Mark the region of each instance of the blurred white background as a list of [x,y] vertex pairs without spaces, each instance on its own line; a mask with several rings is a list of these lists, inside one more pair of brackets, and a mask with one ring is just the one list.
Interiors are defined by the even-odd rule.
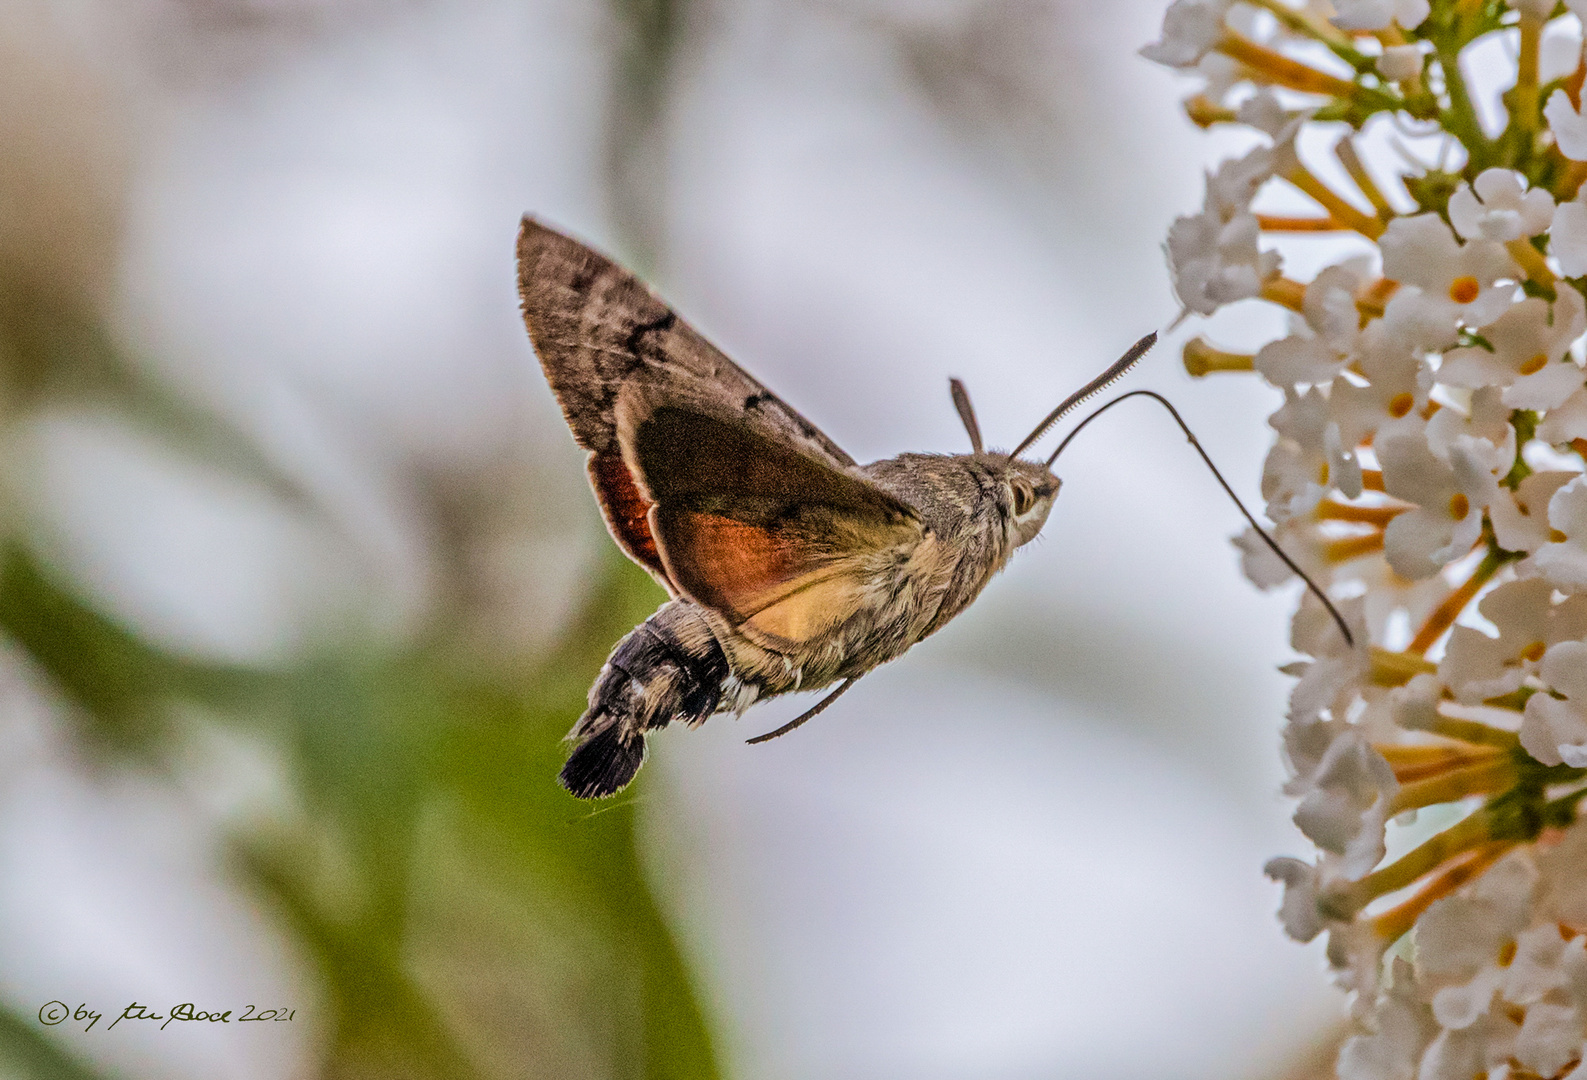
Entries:
[[[463,478],[501,503],[502,534],[471,569],[491,599],[480,648],[536,649],[608,541],[517,314],[511,241],[525,211],[635,260],[682,314],[860,459],[965,447],[946,389],[950,374],[966,379],[990,443],[1007,445],[1139,336],[1175,318],[1160,246],[1170,218],[1200,204],[1202,169],[1237,148],[1192,128],[1179,112],[1176,80],[1134,55],[1159,29],[1159,0],[709,0],[685,9],[667,97],[638,148],[608,145],[605,120],[621,36],[603,5],[545,0],[13,0],[0,20],[5,54],[63,74],[43,101],[13,95],[7,114],[38,106],[82,118],[77,166],[107,194],[102,304],[124,349],[253,436],[295,487],[253,485],[180,461],[135,431],[80,407],[36,416],[15,439],[16,515],[116,615],[176,650],[249,664],[285,661],[345,632],[399,640],[419,623],[445,573],[415,492],[427,477]],[[1278,790],[1289,596],[1261,596],[1242,580],[1229,538],[1241,523],[1165,415],[1140,403],[1091,428],[1063,459],[1064,488],[1046,531],[967,614],[787,740],[743,746],[809,704],[796,700],[662,736],[643,796],[646,856],[721,1032],[729,1074],[746,1080],[1270,1076],[1326,1032],[1339,1010],[1316,953],[1282,939],[1262,861],[1299,845]],[[215,865],[213,829],[227,806],[172,798],[143,826],[150,800],[94,780],[58,744],[59,710],[13,672],[0,826],[0,994],[24,1016],[50,998],[176,985],[307,999],[301,960]],[[1250,379],[1192,385],[1177,362],[1179,332],[1131,378],[1172,395],[1241,494],[1253,499],[1275,396]],[[147,1041],[118,1067],[133,1077],[287,1077],[310,1071],[316,1035],[310,1026],[248,1045],[210,1031]],[[235,773],[268,786],[271,763],[240,749]],[[615,152],[628,172],[614,198],[607,180]],[[330,524],[302,506],[336,507]]]

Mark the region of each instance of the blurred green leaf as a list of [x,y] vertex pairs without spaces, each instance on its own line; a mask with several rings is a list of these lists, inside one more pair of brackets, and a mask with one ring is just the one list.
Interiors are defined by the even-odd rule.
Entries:
[[8,1011],[0,1010],[0,1080],[96,1080],[96,1074],[60,1049],[45,1033],[37,1016],[16,1016]]

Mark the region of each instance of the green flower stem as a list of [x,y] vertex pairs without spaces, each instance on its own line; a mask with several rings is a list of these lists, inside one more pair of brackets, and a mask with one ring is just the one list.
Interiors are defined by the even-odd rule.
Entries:
[[1382,235],[1385,225],[1379,218],[1365,213],[1331,189],[1302,164],[1297,162],[1284,174],[1284,178],[1326,209],[1333,220],[1373,240]]
[[1519,27],[1520,42],[1516,85],[1504,96],[1510,112],[1509,124],[1503,136],[1509,165],[1523,168],[1530,160],[1535,148],[1540,116],[1539,83],[1539,62],[1540,42],[1545,21],[1522,11]]
[[1487,794],[1510,787],[1518,777],[1518,766],[1507,754],[1494,759],[1467,766],[1437,776],[1404,784],[1390,805],[1390,814],[1457,801],[1475,794]]
[[1443,75],[1449,104],[1439,115],[1440,124],[1466,148],[1469,156],[1467,172],[1473,176],[1493,163],[1495,155],[1494,145],[1483,132],[1459,65],[1459,56],[1466,43],[1455,27],[1433,35],[1432,39]]
[[1452,717],[1440,713],[1433,724],[1425,728],[1429,733],[1476,745],[1490,746],[1511,750],[1519,747],[1519,740],[1515,733],[1471,720]]
[[1507,562],[1515,557],[1491,545],[1469,579],[1450,594],[1428,617],[1407,648],[1407,652],[1423,654],[1449,629],[1489,579]]
[[1379,219],[1386,221],[1396,216],[1395,211],[1362,162],[1356,149],[1353,137],[1347,136],[1335,142],[1334,155],[1378,213]]
[[1357,98],[1362,90],[1355,83],[1317,69],[1250,40],[1232,31],[1226,31],[1216,49],[1249,69],[1254,81],[1288,88],[1301,92],[1348,100]]
[[1486,809],[1475,812],[1449,828],[1435,835],[1396,861],[1367,875],[1335,899],[1342,904],[1341,918],[1351,918],[1375,899],[1405,888],[1454,857],[1494,840]]

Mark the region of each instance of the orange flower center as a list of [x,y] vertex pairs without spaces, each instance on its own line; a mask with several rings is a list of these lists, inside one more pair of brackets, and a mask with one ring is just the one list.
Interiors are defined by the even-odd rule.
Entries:
[[1541,641],[1535,641],[1522,650],[1519,655],[1523,660],[1534,663],[1540,660],[1546,651],[1546,644]]
[[1500,948],[1497,959],[1498,965],[1502,967],[1508,967],[1513,962],[1518,950],[1518,943],[1513,939],[1507,939]]
[[1402,392],[1391,399],[1388,405],[1388,413],[1395,418],[1401,418],[1408,414],[1414,405],[1414,396],[1408,392]]
[[1475,277],[1467,275],[1454,279],[1451,283],[1449,289],[1449,296],[1455,302],[1461,304],[1468,304],[1477,298],[1480,291],[1480,285]]
[[1565,533],[1557,529],[1550,529],[1548,538],[1550,542],[1558,543],[1562,543],[1566,542],[1568,538]]
[[1466,495],[1462,493],[1457,493],[1451,497],[1448,506],[1449,515],[1455,520],[1463,520],[1470,513],[1470,503]]
[[1538,353],[1520,365],[1518,370],[1521,375],[1530,375],[1542,369],[1548,361],[1546,353]]

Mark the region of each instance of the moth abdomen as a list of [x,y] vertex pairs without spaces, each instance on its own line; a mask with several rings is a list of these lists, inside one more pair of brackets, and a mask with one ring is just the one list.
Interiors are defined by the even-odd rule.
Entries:
[[559,776],[564,787],[580,799],[612,795],[631,781],[645,757],[645,733],[676,721],[695,726],[717,711],[731,670],[725,654],[699,611],[686,601],[671,601],[623,638],[612,651],[589,695],[589,707],[569,734],[578,743]]

